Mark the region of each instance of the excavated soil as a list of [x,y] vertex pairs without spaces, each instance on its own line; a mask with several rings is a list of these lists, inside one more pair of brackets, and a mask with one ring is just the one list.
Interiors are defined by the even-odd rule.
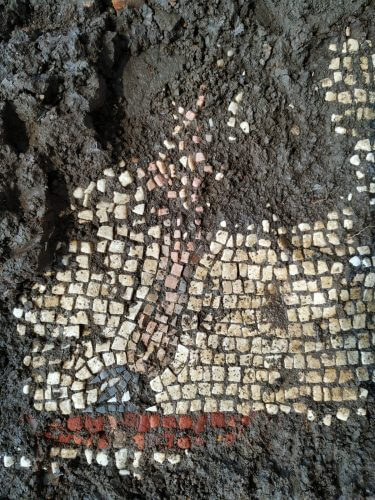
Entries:
[[[224,219],[231,225],[243,228],[276,214],[288,226],[300,221],[314,220],[341,203],[357,182],[346,163],[351,148],[344,140],[332,140],[326,107],[315,87],[327,68],[327,43],[350,27],[357,39],[374,39],[374,6],[371,0],[338,1],[334,0],[151,0],[136,2],[116,13],[109,0],[77,0],[63,3],[50,0],[0,0],[0,449],[29,451],[42,465],[47,446],[36,436],[50,418],[36,413],[19,396],[30,375],[21,361],[31,347],[26,340],[20,344],[11,312],[20,294],[32,286],[34,278],[55,264],[59,243],[67,240],[74,226],[70,208],[72,190],[119,160],[135,157],[151,161],[164,138],[163,131],[172,129],[171,100],[185,106],[194,101],[203,83],[207,98],[201,120],[212,120],[217,131],[224,130],[229,117],[227,109],[232,97],[242,90],[251,104],[241,111],[250,124],[250,134],[231,145],[216,140],[211,165],[225,174],[222,183],[206,180],[202,190],[211,207],[203,222],[205,232]],[[90,468],[80,459],[66,463],[58,478],[43,469],[21,472],[2,468],[0,474],[1,498],[75,498],[100,499],[137,498],[245,499],[250,498],[312,498],[369,499],[375,496],[375,434],[370,403],[368,418],[324,427],[296,416],[256,416],[247,434],[230,448],[218,447],[211,441],[203,451],[191,453],[178,467],[156,465],[149,461],[141,482],[129,477],[120,477],[114,468]],[[365,207],[356,207],[358,232],[372,224]],[[279,315],[276,303],[269,316]],[[227,58],[228,50],[232,50],[237,57]],[[216,64],[221,58],[226,63],[221,68]]]

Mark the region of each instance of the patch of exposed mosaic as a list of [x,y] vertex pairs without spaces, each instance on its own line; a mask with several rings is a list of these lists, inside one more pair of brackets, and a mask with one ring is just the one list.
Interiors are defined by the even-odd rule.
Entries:
[[[344,219],[336,212],[330,213],[326,221],[318,221],[314,225],[302,224],[292,230],[291,237],[283,226],[277,229],[277,242],[273,249],[268,220],[263,222],[263,231],[232,234],[225,230],[219,230],[210,244],[210,253],[204,254],[198,264],[189,288],[188,313],[183,316],[182,331],[173,372],[169,368],[151,381],[151,387],[157,392],[156,399],[166,413],[208,412],[223,411],[247,414],[251,411],[264,410],[271,414],[283,411],[307,412],[310,400],[318,403],[333,402],[339,405],[365,398],[368,390],[361,391],[357,384],[371,379],[374,360],[372,331],[374,272],[360,272],[351,275],[346,263],[352,254],[370,255],[370,249],[345,244],[349,236],[343,225],[351,225],[350,210],[346,209]],[[274,326],[271,316],[273,305],[282,302],[286,327]],[[371,267],[375,263],[371,256]]]
[[[151,415],[158,410],[167,415],[229,414],[248,416],[254,411],[296,413],[330,426],[332,418],[344,421],[356,414],[357,418],[366,415],[367,385],[374,380],[375,255],[356,228],[352,198],[374,205],[374,141],[367,136],[369,121],[373,119],[375,57],[368,42],[360,44],[348,36],[343,45],[331,44],[330,76],[319,82],[332,112],[332,130],[353,142],[353,153],[348,161],[348,169],[355,168],[359,182],[356,193],[349,193],[346,206],[328,213],[322,220],[284,228],[276,216],[242,232],[229,229],[225,221],[211,234],[202,234],[201,221],[209,207],[201,195],[201,184],[208,175],[214,183],[226,175],[210,165],[208,154],[213,132],[199,118],[205,103],[204,86],[192,110],[173,105],[176,124],[155,161],[145,165],[136,159],[105,169],[101,178],[74,189],[74,209],[81,236],[71,240],[57,272],[48,272],[14,310],[19,335],[33,338],[32,350],[23,361],[32,370],[32,383],[24,386],[24,396],[32,398],[34,409],[70,416],[76,413],[107,414],[141,411],[133,399],[140,375],[147,375],[156,405],[143,409]],[[242,104],[246,97],[242,91],[235,94],[228,107],[228,143],[235,143],[239,134],[249,134],[249,125],[242,115]],[[107,451],[85,451],[87,460],[108,465]],[[78,450],[59,446],[54,453],[61,458],[76,458]],[[124,464],[118,468],[126,473],[127,447],[116,450],[114,460]],[[156,463],[172,463],[168,454],[156,450]],[[12,466],[15,459],[7,455],[3,463]],[[142,451],[137,451],[132,459],[138,464]]]
[[[32,368],[36,386],[32,389],[35,409],[42,411],[58,411],[67,416],[76,410],[107,412],[135,410],[131,397],[131,384],[137,384],[136,372],[153,374],[165,366],[173,365],[173,357],[177,342],[180,317],[187,303],[186,282],[182,275],[195,248],[195,241],[201,239],[200,216],[203,212],[198,191],[204,177],[212,172],[199,148],[201,139],[194,135],[192,141],[198,150],[190,153],[178,136],[184,131],[197,131],[196,115],[204,103],[204,95],[199,95],[195,112],[178,107],[176,119],[180,119],[172,134],[173,139],[164,141],[166,150],[177,151],[172,163],[171,154],[160,153],[157,161],[149,163],[146,169],[134,164],[125,169],[125,162],[121,162],[118,169],[106,168],[101,179],[74,190],[75,205],[71,207],[76,211],[78,224],[90,227],[92,240],[70,240],[67,256],[63,257],[60,270],[56,274],[46,273],[44,283],[38,283],[33,287],[32,308],[28,307],[27,297],[22,298],[25,306],[16,308],[13,313],[20,321],[18,328],[19,335],[32,335],[35,339],[31,353],[23,362]],[[172,221],[169,216],[171,208],[195,214],[192,228],[183,231],[182,217]],[[161,192],[163,203],[157,207],[146,202],[157,191]],[[28,385],[23,391],[30,393]]]
[[375,105],[374,75],[375,55],[371,53],[372,45],[369,40],[361,44],[355,39],[349,38],[341,44],[330,44],[329,49],[333,56],[329,65],[330,75],[320,82],[323,89],[326,89],[325,100],[335,108],[335,112],[331,114],[331,121],[335,133],[339,135],[349,135],[356,139],[353,155],[350,159],[350,163],[356,170],[356,176],[360,184],[356,187],[359,193],[368,193],[370,205],[375,205],[375,179],[373,165],[375,161],[373,148],[371,144],[371,138],[366,136],[370,130],[369,123],[375,119],[374,103]]
[[[156,402],[165,414],[221,411],[248,414],[252,410],[308,412],[310,400],[317,403],[362,401],[368,392],[357,385],[372,378],[373,352],[373,314],[374,259],[368,246],[362,246],[353,232],[353,210],[348,207],[312,224],[302,223],[290,230],[279,225],[277,216],[271,221],[264,220],[261,228],[249,226],[247,232],[233,234],[226,230],[225,221],[210,242],[209,251],[198,258],[195,242],[201,239],[200,216],[204,209],[200,203],[199,188],[204,176],[213,172],[199,146],[202,140],[210,142],[208,134],[203,138],[194,134],[199,132],[198,114],[205,101],[202,93],[193,111],[178,107],[175,117],[178,121],[171,138],[164,141],[165,151],[146,168],[122,162],[120,172],[108,167],[100,179],[74,191],[78,224],[95,228],[96,237],[88,241],[73,240],[57,274],[46,273],[47,283],[34,285],[33,307],[18,308],[13,312],[20,321],[18,332],[35,337],[32,352],[23,361],[32,368],[35,385],[32,389],[35,409],[69,414],[74,410],[132,411],[131,384],[138,381],[131,372],[148,373]],[[357,119],[371,116],[362,106],[367,100],[367,92],[354,89],[345,102],[336,91],[339,104],[358,104]],[[243,96],[241,91],[230,101],[228,127],[235,127]],[[367,162],[373,160],[371,139],[359,139],[351,163],[364,151]],[[169,215],[180,209],[195,213],[194,223],[188,233],[183,226],[182,216],[172,221]],[[285,326],[274,326],[268,312],[275,303],[282,304]],[[332,71],[352,67],[354,55],[335,58],[329,66]],[[154,189],[163,192],[165,204],[157,207],[147,202]],[[351,85],[353,78],[337,76],[332,79]],[[354,52],[356,44],[349,40],[343,50]],[[368,68],[368,58],[360,56],[360,68]],[[325,79],[321,87],[333,87],[333,80]],[[240,131],[247,133],[245,122],[240,122]],[[190,130],[193,138],[186,142]]]

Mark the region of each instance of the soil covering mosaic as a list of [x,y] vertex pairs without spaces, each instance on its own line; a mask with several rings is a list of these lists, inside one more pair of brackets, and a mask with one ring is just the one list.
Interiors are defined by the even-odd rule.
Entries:
[[[229,158],[243,143],[253,145],[254,126],[250,110],[253,105],[252,75],[244,69],[228,90],[219,114],[213,107],[212,85],[201,78],[195,81],[195,94],[169,96],[158,120],[161,135],[151,152],[142,154],[143,148],[120,151],[118,162],[108,161],[102,170],[84,174],[68,194],[71,223],[68,237],[58,238],[53,264],[32,278],[32,285],[22,290],[12,308],[17,343],[26,345],[22,362],[28,374],[19,394],[34,415],[43,415],[43,424],[38,427],[38,417],[28,417],[48,453],[42,460],[18,448],[0,450],[4,468],[37,470],[40,464],[57,478],[66,464],[81,460],[93,467],[115,467],[118,475],[143,480],[151,463],[171,470],[209,446],[228,448],[243,440],[260,414],[269,420],[278,416],[318,425],[322,434],[331,426],[365,421],[370,417],[368,404],[375,378],[375,256],[371,238],[372,222],[358,227],[358,222],[375,207],[375,142],[371,126],[375,118],[375,40],[356,37],[349,27],[324,42],[326,68],[311,83],[325,111],[325,126],[331,133],[330,139],[344,159],[340,170],[357,182],[341,187],[340,195],[327,210],[324,204],[329,195],[315,202],[325,207],[307,218],[304,211],[292,221],[285,216],[283,203],[273,206],[266,201],[253,220],[245,201],[239,211],[229,188],[233,175],[227,160],[216,155],[223,148]],[[236,50],[229,49],[214,62],[211,72],[220,72],[225,65],[240,64]],[[296,118],[289,131],[292,140],[299,140],[302,132]],[[264,65],[273,50],[263,43]],[[218,215],[215,189],[224,208]],[[125,6],[114,1],[114,7],[120,14]],[[241,159],[237,162],[252,162],[251,155]],[[295,113],[292,100],[288,110]]]

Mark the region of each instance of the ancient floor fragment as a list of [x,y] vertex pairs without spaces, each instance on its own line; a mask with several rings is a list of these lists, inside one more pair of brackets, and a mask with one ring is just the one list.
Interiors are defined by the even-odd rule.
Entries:
[[[91,179],[73,191],[77,235],[70,242],[57,270],[50,270],[14,310],[19,337],[33,338],[32,349],[24,359],[33,379],[22,390],[36,410],[64,416],[67,425],[56,424],[45,436],[53,443],[50,459],[56,472],[59,459],[72,459],[83,452],[88,462],[106,466],[113,459],[121,474],[137,473],[144,449],[151,449],[156,463],[178,464],[184,450],[204,445],[203,430],[225,429],[221,440],[229,444],[245,430],[253,412],[298,414],[329,426],[332,418],[345,421],[366,416],[367,382],[374,381],[375,256],[356,228],[353,198],[375,205],[375,180],[373,173],[375,142],[369,134],[369,122],[374,119],[374,81],[375,56],[370,42],[360,43],[348,34],[338,43],[328,45],[331,59],[326,77],[319,84],[334,134],[345,135],[354,148],[345,168],[355,170],[358,181],[357,191],[347,195],[346,205],[313,222],[301,221],[294,227],[284,227],[275,212],[273,219],[236,231],[224,221],[207,235],[202,229],[202,220],[210,207],[201,190],[203,181],[221,182],[225,174],[211,165],[209,154],[213,131],[199,116],[205,105],[205,85],[200,88],[196,102],[188,110],[173,102],[174,129],[165,136],[164,147],[152,163],[126,157],[120,165],[109,165],[99,179]],[[234,147],[238,134],[249,134],[249,125],[241,111],[247,96],[242,90],[231,98],[224,127],[228,147]],[[153,404],[141,404],[137,395],[140,377],[147,376]],[[4,467],[15,466],[15,457],[5,454]],[[20,457],[20,467],[30,467],[29,458]]]

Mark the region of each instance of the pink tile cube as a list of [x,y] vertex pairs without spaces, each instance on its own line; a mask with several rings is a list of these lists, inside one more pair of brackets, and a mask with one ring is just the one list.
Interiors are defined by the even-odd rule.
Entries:
[[181,275],[183,270],[183,266],[179,264],[175,263],[172,265],[171,274],[178,277],[182,276]]
[[189,110],[185,115],[186,119],[190,121],[194,120],[196,116],[196,115],[193,111]]
[[165,280],[165,285],[167,288],[176,289],[178,284],[178,281],[176,277],[171,275],[168,275]]

